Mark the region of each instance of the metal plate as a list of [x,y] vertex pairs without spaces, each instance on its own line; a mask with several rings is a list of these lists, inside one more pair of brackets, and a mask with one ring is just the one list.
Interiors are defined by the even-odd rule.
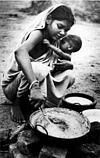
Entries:
[[84,116],[86,116],[92,124],[92,122],[100,122],[100,109],[88,109],[90,110],[85,110],[82,112]]

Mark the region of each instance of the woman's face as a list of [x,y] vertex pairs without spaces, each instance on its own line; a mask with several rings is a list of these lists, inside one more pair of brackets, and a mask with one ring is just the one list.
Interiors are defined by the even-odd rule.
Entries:
[[70,30],[71,24],[70,26],[69,22],[66,21],[68,20],[60,20],[62,21],[56,20],[51,20],[49,24],[48,25],[48,33],[51,39],[52,37],[53,40],[57,40],[65,36],[66,35],[68,30]]

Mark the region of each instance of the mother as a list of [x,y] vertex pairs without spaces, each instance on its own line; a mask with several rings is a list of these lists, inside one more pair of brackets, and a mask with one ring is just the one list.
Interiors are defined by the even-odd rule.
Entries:
[[58,105],[62,97],[65,93],[67,88],[73,84],[74,80],[74,78],[70,77],[68,74],[68,70],[66,70],[62,72],[53,72],[54,68],[54,63],[57,63],[59,56],[56,55],[53,51],[48,49],[48,48],[43,42],[44,39],[48,39],[51,43],[57,46],[59,46],[59,39],[65,36],[70,29],[74,23],[74,17],[70,8],[63,4],[59,4],[57,5],[53,5],[41,13],[37,15],[35,19],[32,22],[32,24],[23,38],[21,43],[19,47],[12,53],[8,63],[7,68],[3,76],[2,83],[2,85],[3,91],[6,97],[13,103],[11,107],[11,115],[13,120],[19,122],[19,123],[23,122],[26,118],[26,114],[25,116],[21,108],[25,109],[25,104],[26,102],[28,106],[26,111],[30,108],[29,102],[33,103],[32,104],[32,108],[36,108],[37,110],[37,108],[42,105],[40,103],[45,100],[45,106],[49,106],[49,107]]

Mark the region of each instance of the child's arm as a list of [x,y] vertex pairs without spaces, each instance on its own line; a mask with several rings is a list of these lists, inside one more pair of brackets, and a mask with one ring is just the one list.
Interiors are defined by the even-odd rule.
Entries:
[[50,43],[47,39],[44,39],[43,43],[46,44],[47,44],[48,47],[55,51],[56,54],[62,58],[66,60],[72,61],[71,60],[71,58],[69,54],[65,54],[62,50],[51,44]]

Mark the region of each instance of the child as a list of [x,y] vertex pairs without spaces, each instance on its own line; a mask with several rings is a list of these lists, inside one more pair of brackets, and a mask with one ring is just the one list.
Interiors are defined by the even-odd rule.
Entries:
[[79,51],[82,46],[82,41],[80,37],[76,35],[72,35],[70,34],[66,36],[60,40],[60,49],[64,52],[68,54],[72,54],[71,53]]
[[80,37],[76,35],[72,35],[70,34],[64,37],[60,40],[59,48],[58,48],[51,44],[50,43],[47,39],[44,39],[44,43],[47,44],[48,47],[55,51],[55,52],[59,57],[61,59],[58,59],[58,62],[54,64],[55,66],[55,70],[63,71],[69,68],[69,69],[73,69],[73,63],[72,65],[69,61],[71,60],[71,56],[70,55],[74,52],[76,52],[80,50],[82,46],[82,41]]
[[[33,21],[33,23],[25,35],[22,40],[22,42],[18,48],[12,53],[8,64],[7,69],[3,75],[2,84],[3,91],[5,95],[13,104],[11,107],[11,114],[12,120],[17,122],[20,123],[24,122],[27,118],[27,114],[23,112],[23,109],[26,113],[28,111],[30,107],[30,102],[33,106],[33,108],[38,109],[38,108],[45,100],[45,105],[52,106],[57,106],[65,92],[67,88],[71,86],[74,82],[74,78],[70,77],[66,72],[66,71],[60,73],[54,76],[52,76],[51,72],[55,63],[57,62],[58,58],[58,56],[53,53],[53,51],[50,52],[48,48],[43,42],[44,38],[49,40],[51,44],[57,45],[59,39],[64,37],[65,36],[67,32],[73,25],[75,21],[73,14],[70,8],[63,4],[56,4],[58,5],[53,5],[38,15],[36,17]],[[25,104],[28,105],[26,112],[25,109]]]

